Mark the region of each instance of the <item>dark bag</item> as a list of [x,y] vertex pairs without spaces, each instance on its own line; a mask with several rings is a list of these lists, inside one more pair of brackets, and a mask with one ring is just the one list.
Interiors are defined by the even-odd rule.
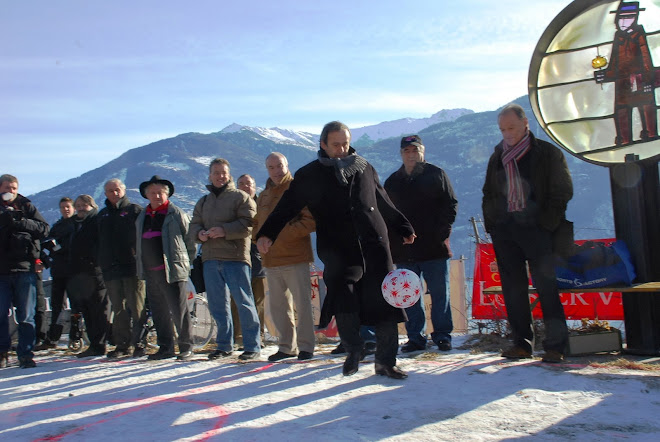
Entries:
[[575,246],[575,254],[567,259],[560,259],[556,269],[557,283],[559,288],[592,288],[610,286],[630,286],[636,275],[632,263],[631,257],[626,245],[623,241],[616,241],[609,246],[605,243],[588,241],[580,246]]
[[573,222],[563,219],[557,228],[553,233],[552,242],[553,252],[560,257],[566,258],[574,254],[575,245],[574,240],[574,235]]
[[[191,263],[190,278],[194,286],[197,293],[201,293],[205,292],[205,284],[203,274],[203,265],[202,261],[201,248],[198,248],[196,256]],[[205,203],[208,194],[203,197],[202,208]]]
[[205,286],[203,274],[203,268],[202,257],[199,253],[194,259],[192,263],[191,269],[191,273],[190,277],[193,284],[197,293],[201,293],[205,292]]

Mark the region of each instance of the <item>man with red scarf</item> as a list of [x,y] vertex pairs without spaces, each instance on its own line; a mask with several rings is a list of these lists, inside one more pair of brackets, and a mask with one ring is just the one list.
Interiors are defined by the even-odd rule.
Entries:
[[562,362],[569,335],[557,287],[552,246],[553,233],[565,218],[566,205],[573,195],[572,182],[565,158],[558,148],[547,142],[537,139],[529,130],[528,120],[522,107],[516,104],[511,104],[504,107],[497,117],[503,139],[496,147],[489,161],[483,192],[482,206],[486,231],[491,234],[499,271],[508,319],[513,335],[513,346],[502,353],[503,357],[515,359],[532,357],[534,346],[534,336],[528,290],[527,262],[541,303],[545,328],[544,350],[543,361],[548,362]]
[[[136,218],[136,261],[138,278],[146,282],[146,293],[157,333],[159,349],[157,353],[149,355],[148,359],[153,360],[169,359],[176,356],[178,360],[186,361],[192,358],[192,324],[187,304],[187,282],[190,270],[190,264],[195,254],[195,245],[188,237],[190,220],[187,214],[169,200],[174,193],[174,187],[172,183],[155,175],[151,179],[140,184],[139,189],[142,196],[149,200],[149,205]],[[174,349],[175,340],[174,328],[176,328],[179,354],[175,356]]]

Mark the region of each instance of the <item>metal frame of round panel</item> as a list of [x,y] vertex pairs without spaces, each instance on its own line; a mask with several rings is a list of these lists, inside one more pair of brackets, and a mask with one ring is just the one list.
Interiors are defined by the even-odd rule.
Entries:
[[[637,8],[637,23],[643,27],[642,32],[648,47],[647,61],[652,60],[651,72],[644,71],[645,82],[637,84],[634,80],[643,75],[630,75],[632,86],[625,86],[632,91],[651,89],[654,107],[626,104],[627,108],[622,110],[620,97],[622,80],[596,81],[597,76],[605,77],[605,71],[595,74],[600,70],[609,70],[620,75],[614,49],[621,1],[577,0],[567,6],[549,25],[538,42],[530,65],[528,90],[533,112],[547,134],[558,144],[575,156],[589,162],[606,166],[624,162],[627,154],[636,154],[640,160],[658,160],[660,156],[660,138],[648,136],[647,126],[655,117],[657,133],[658,107],[660,100],[660,2],[649,0],[639,0],[638,6],[628,6],[635,2],[625,2],[626,7]],[[648,85],[648,76],[655,74],[655,84]]]

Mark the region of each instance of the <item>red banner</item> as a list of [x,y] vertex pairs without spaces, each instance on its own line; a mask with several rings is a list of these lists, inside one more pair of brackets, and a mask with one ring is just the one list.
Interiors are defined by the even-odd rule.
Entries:
[[[506,319],[506,313],[503,296],[499,294],[483,294],[483,289],[494,286],[501,286],[500,278],[492,244],[476,244],[472,302],[472,318],[477,319]],[[620,292],[594,292],[592,293],[561,293],[560,296],[567,319],[579,320],[583,318],[613,320],[623,320],[623,314],[622,297]],[[538,302],[532,312],[535,318],[541,318],[542,316],[540,304]],[[530,293],[530,304],[537,299],[538,295]],[[592,240],[593,241],[612,242],[613,239]],[[578,245],[585,241],[576,241]]]

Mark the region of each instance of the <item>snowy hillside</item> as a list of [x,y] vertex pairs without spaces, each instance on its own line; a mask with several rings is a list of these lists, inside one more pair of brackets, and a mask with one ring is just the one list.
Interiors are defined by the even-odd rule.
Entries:
[[222,129],[221,133],[235,133],[243,130],[247,130],[255,133],[278,144],[296,145],[316,151],[318,147],[318,136],[310,133],[285,129],[281,129],[276,127],[270,128],[242,126],[234,123]]

